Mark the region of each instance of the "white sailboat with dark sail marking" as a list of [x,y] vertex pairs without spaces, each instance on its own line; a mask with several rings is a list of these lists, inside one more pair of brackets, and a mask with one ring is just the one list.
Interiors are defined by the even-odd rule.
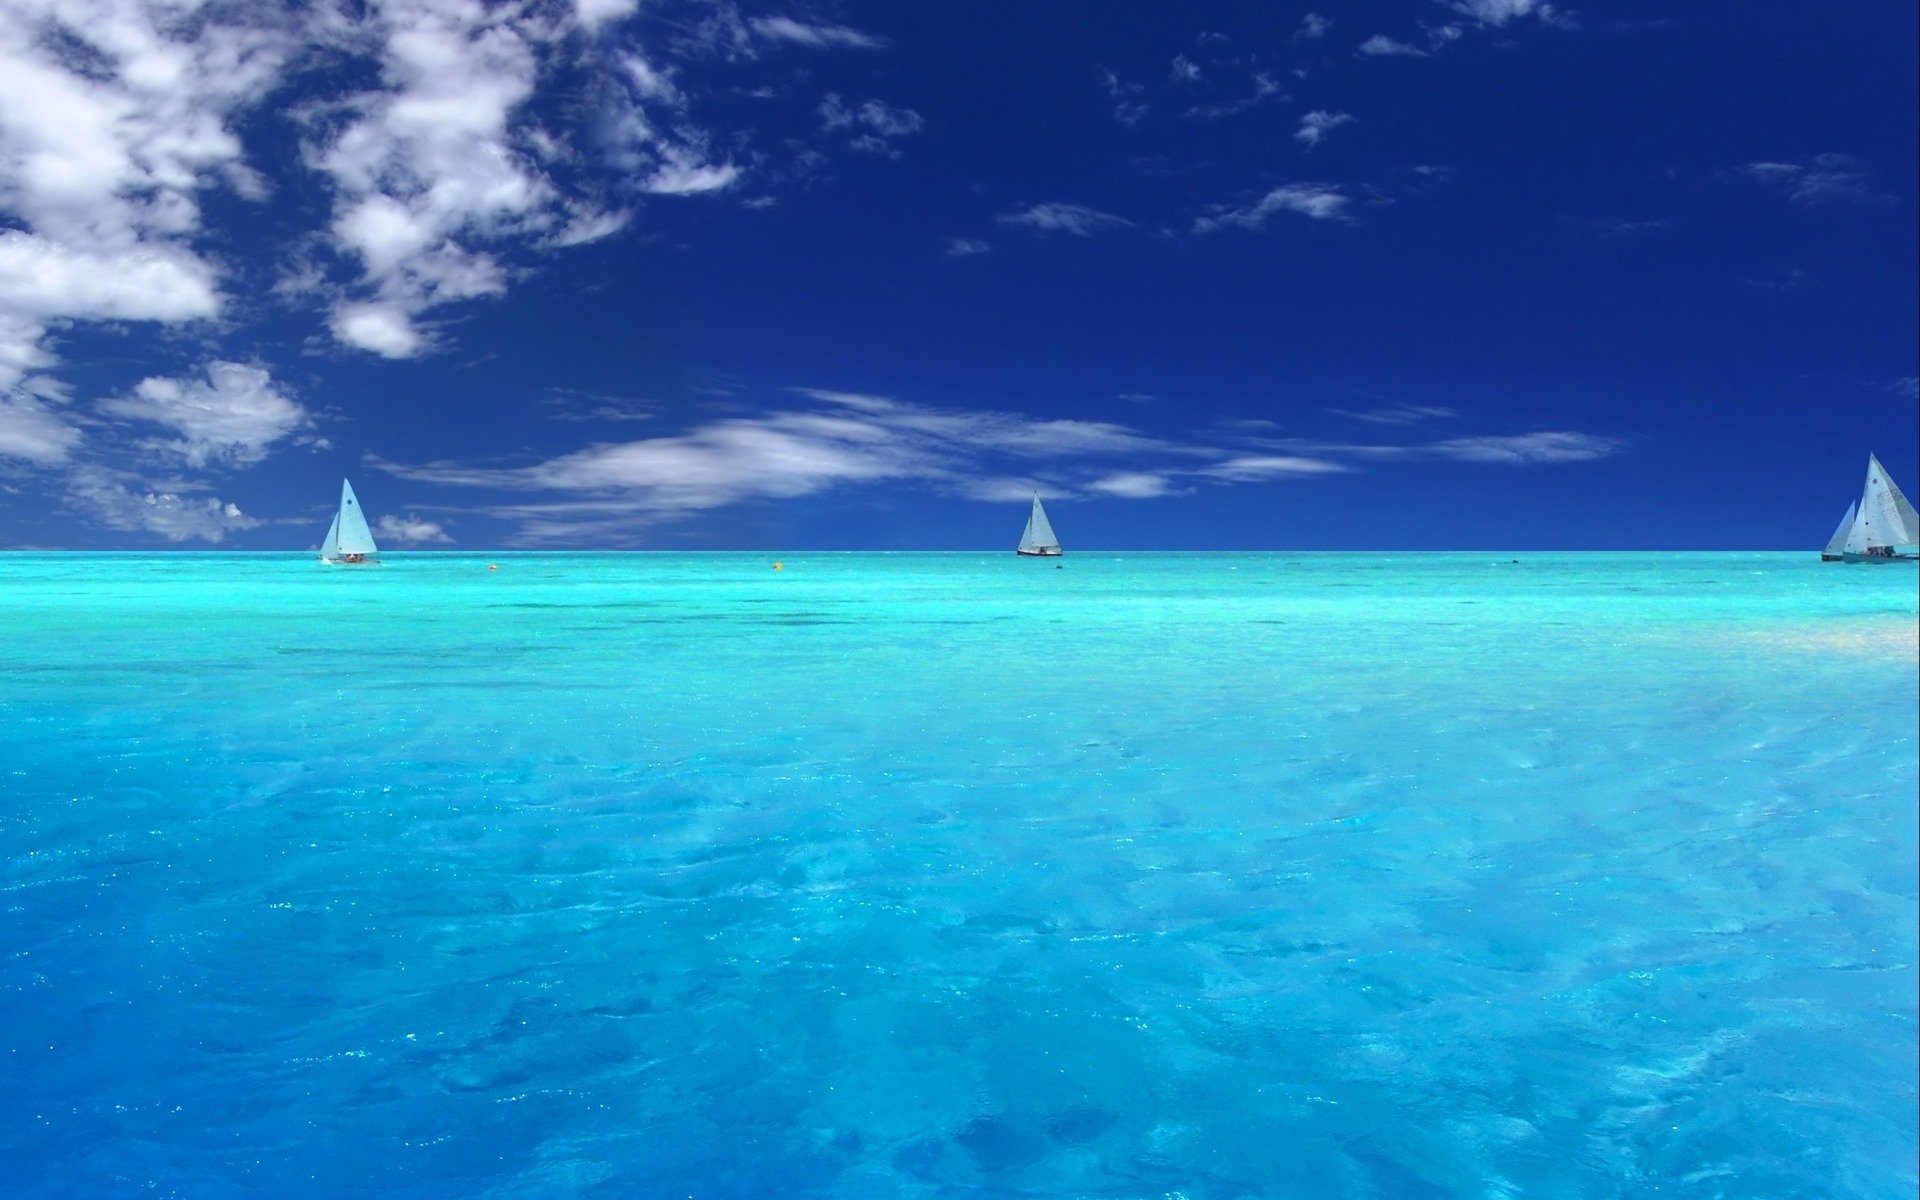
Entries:
[[1021,556],[1046,557],[1061,557],[1063,551],[1036,492],[1033,498],[1029,519],[1016,553]]
[[1920,520],[1913,506],[1888,475],[1876,457],[1870,455],[1867,477],[1860,500],[1852,505],[1822,553],[1823,561],[1860,562],[1914,561],[1920,558]]
[[320,549],[320,562],[330,565],[379,565],[376,557],[378,550],[361,508],[349,482],[343,479],[340,505]]

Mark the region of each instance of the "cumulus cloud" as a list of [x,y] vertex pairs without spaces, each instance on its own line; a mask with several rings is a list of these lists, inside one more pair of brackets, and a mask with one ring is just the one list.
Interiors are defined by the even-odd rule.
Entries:
[[1345,221],[1351,201],[1336,185],[1318,183],[1286,184],[1272,189],[1253,204],[1239,207],[1219,206],[1196,220],[1194,227],[1195,233],[1206,233],[1230,226],[1251,229],[1260,229],[1275,215],[1290,213],[1318,220]]
[[1309,12],[1302,20],[1301,26],[1294,35],[1295,39],[1316,39],[1324,36],[1332,24],[1331,20],[1316,12]]
[[151,377],[141,381],[130,394],[100,402],[99,409],[107,414],[164,425],[180,436],[175,440],[150,443],[198,468],[210,465],[245,466],[262,461],[275,443],[312,424],[306,410],[277,389],[268,370],[235,362],[215,361],[206,366],[204,379]]
[[1351,114],[1332,112],[1325,110],[1315,110],[1306,114],[1294,136],[1310,148],[1318,144],[1328,131],[1356,122]]
[[266,95],[295,44],[274,9],[242,9],[223,21],[185,20],[170,7],[129,0],[99,0],[82,8],[55,0],[13,0],[0,6],[0,205],[13,227],[0,234],[0,389],[16,385],[26,372],[52,366],[56,357],[46,341],[51,327],[72,320],[188,321],[213,316],[220,308],[216,268],[192,248],[201,224],[201,193],[214,186],[257,197],[258,180],[242,161],[241,146],[230,125],[236,112]]
[[997,220],[1004,225],[1030,228],[1044,232],[1062,232],[1076,236],[1087,237],[1099,232],[1131,227],[1134,223],[1117,216],[1079,204],[1051,202],[1038,204],[1001,215]]
[[110,528],[153,533],[173,542],[199,540],[219,544],[228,533],[257,527],[263,523],[246,515],[237,505],[208,496],[182,495],[180,490],[142,485],[134,475],[90,465],[77,468],[68,475],[64,499],[69,507]]
[[440,524],[409,514],[402,516],[388,514],[380,517],[374,526],[374,531],[382,541],[416,545],[442,543],[451,543],[453,539]]

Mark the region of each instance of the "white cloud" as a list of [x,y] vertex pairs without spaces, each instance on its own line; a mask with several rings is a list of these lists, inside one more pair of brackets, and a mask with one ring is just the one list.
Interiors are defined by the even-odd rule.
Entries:
[[1322,37],[1332,25],[1332,21],[1319,13],[1310,12],[1303,18],[1300,29],[1293,35],[1297,39],[1316,39]]
[[368,22],[378,41],[382,88],[352,98],[347,126],[311,150],[311,164],[326,174],[335,194],[332,233],[337,249],[361,264],[362,284],[335,305],[331,327],[346,343],[388,357],[410,357],[429,344],[415,327],[415,317],[432,308],[505,291],[505,271],[484,245],[515,233],[544,230],[557,200],[554,187],[513,143],[509,119],[533,94],[538,74],[538,48],[525,29],[475,3],[449,3],[442,0],[385,0],[373,7]]
[[330,326],[335,337],[347,344],[390,358],[401,359],[415,356],[427,348],[428,341],[415,325],[404,303],[388,301],[347,303],[336,307],[330,319]]
[[1589,461],[1612,456],[1624,447],[1618,439],[1576,432],[1543,431],[1520,435],[1455,438],[1433,443],[1422,448],[1423,452],[1433,456],[1471,462],[1513,465],[1552,464]]
[[986,240],[956,237],[948,239],[946,252],[951,257],[968,257],[989,253],[992,247]]
[[21,391],[0,391],[0,458],[13,458],[44,466],[56,465],[66,461],[82,439],[81,431],[61,417],[55,409],[38,398]]
[[263,523],[246,515],[237,505],[214,498],[183,495],[177,490],[145,486],[126,473],[90,465],[75,469],[68,475],[64,499],[69,506],[114,529],[152,532],[171,541],[201,540],[218,544],[231,532],[254,528]]
[[1137,124],[1146,114],[1149,107],[1144,99],[1145,89],[1143,85],[1123,82],[1112,70],[1101,68],[1096,77],[1112,101],[1114,118],[1122,124],[1130,126]]
[[1182,482],[1228,486],[1336,475],[1357,470],[1356,464],[1431,458],[1500,465],[1575,463],[1616,453],[1622,443],[1593,435],[1564,432],[1461,438],[1416,445],[1367,445],[1251,437],[1235,450],[1203,441],[1160,438],[1112,422],[1036,419],[1015,413],[917,405],[874,394],[829,389],[793,388],[816,405],[717,420],[666,436],[599,444],[520,468],[479,467],[461,463],[377,464],[392,474],[422,483],[559,494],[562,499],[491,509],[489,514],[518,524],[520,538],[535,542],[581,542],[634,537],[662,522],[741,502],[790,499],[861,484],[910,484],[973,499],[1017,502],[1036,489],[1046,496],[1092,495],[1145,500],[1175,494]]
[[213,464],[247,466],[263,460],[274,443],[312,424],[304,408],[280,392],[265,369],[232,362],[214,361],[207,366],[205,380],[150,377],[140,382],[131,394],[101,402],[98,407],[107,414],[160,424],[179,434],[179,440],[154,443],[155,447],[176,455],[197,468]]
[[581,24],[589,30],[597,30],[602,26],[617,22],[633,14],[638,9],[640,0],[574,0],[575,13]]
[[1750,177],[1763,184],[1784,190],[1792,202],[1807,205],[1837,202],[1860,202],[1883,201],[1891,198],[1873,189],[1863,165],[1850,156],[1836,153],[1824,153],[1813,157],[1808,163],[1761,161],[1748,163],[1744,169]]
[[793,43],[816,48],[840,48],[873,49],[885,45],[882,40],[846,26],[807,23],[786,17],[753,18],[748,24],[754,33],[765,39]]
[[1349,114],[1332,112],[1325,110],[1314,110],[1303,117],[1294,137],[1309,147],[1316,146],[1329,131],[1355,122],[1356,118]]
[[1421,423],[1429,420],[1453,418],[1457,415],[1454,409],[1439,406],[1402,404],[1374,410],[1354,410],[1334,409],[1328,410],[1338,415],[1370,424],[1400,426]]
[[444,463],[410,466],[383,464],[393,474],[424,482],[575,494],[581,498],[562,505],[521,506],[508,515],[534,540],[577,539],[744,501],[795,498],[842,486],[889,481],[912,481],[971,497],[1058,489],[1036,483],[1017,463],[1042,463],[1062,477],[1088,476],[1091,489],[1114,495],[1159,495],[1145,479],[1152,469],[1113,471],[1113,461],[1150,460],[1187,466],[1218,457],[1218,451],[1154,438],[1120,425],[1097,421],[1037,420],[1012,413],[937,408],[900,402],[882,396],[826,389],[798,388],[820,407],[714,421],[674,435],[597,445],[517,470]]
[[1102,231],[1131,227],[1133,222],[1083,205],[1067,203],[1048,202],[1001,215],[998,220],[1001,224],[1031,228],[1044,232],[1062,232],[1077,236],[1086,237]]
[[1084,485],[1088,491],[1122,498],[1139,499],[1155,498],[1166,495],[1170,489],[1170,481],[1166,475],[1152,472],[1120,472],[1098,478]]
[[453,539],[440,524],[411,515],[399,516],[388,514],[380,517],[373,528],[381,540],[404,544],[452,543]]
[[1896,394],[1911,399],[1920,398],[1920,377],[1912,376],[1896,379],[1888,388]]
[[1485,25],[1500,26],[1516,19],[1533,16],[1548,24],[1562,24],[1567,18],[1551,5],[1537,0],[1453,0],[1448,7]]
[[1277,478],[1322,475],[1348,472],[1350,467],[1328,459],[1296,455],[1243,455],[1233,457],[1204,469],[1201,473],[1217,479],[1236,482],[1248,482]]
[[1359,45],[1357,53],[1364,56],[1378,56],[1383,57],[1396,56],[1425,57],[1428,52],[1414,45],[1385,35],[1373,35]]
[[1177,82],[1198,82],[1202,77],[1202,72],[1199,66],[1185,55],[1181,53],[1172,62],[1170,70],[1170,78]]
[[1318,220],[1345,220],[1350,200],[1337,186],[1318,183],[1287,184],[1272,189],[1252,205],[1235,208],[1222,206],[1195,221],[1195,233],[1206,233],[1228,226],[1252,229],[1261,228],[1271,217],[1283,213],[1292,213]]
[[258,178],[241,163],[241,145],[229,126],[234,113],[265,95],[294,44],[275,9],[237,11],[221,21],[188,19],[172,7],[129,0],[98,0],[82,6],[55,0],[10,0],[0,6],[0,210],[11,219],[0,246],[0,389],[16,383],[26,371],[53,366],[48,330],[71,320],[132,320],[174,323],[211,316],[218,311],[217,271],[190,245],[201,224],[200,192],[212,186],[258,195]]
[[824,130],[846,130],[852,133],[849,143],[855,149],[898,157],[891,140],[919,132],[925,124],[921,115],[912,109],[894,107],[877,100],[869,100],[856,107],[850,107],[836,93],[827,93],[819,109]]

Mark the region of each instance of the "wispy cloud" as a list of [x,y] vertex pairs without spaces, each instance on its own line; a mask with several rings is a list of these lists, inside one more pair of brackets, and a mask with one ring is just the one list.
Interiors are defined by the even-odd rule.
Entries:
[[1290,213],[1318,220],[1342,221],[1346,219],[1351,200],[1337,186],[1323,183],[1295,183],[1273,188],[1252,204],[1238,207],[1218,206],[1195,221],[1195,233],[1206,233],[1230,226],[1248,229],[1260,229],[1275,215]]
[[1772,161],[1749,162],[1744,169],[1747,175],[1760,183],[1784,192],[1791,201],[1805,205],[1840,203],[1883,202],[1893,198],[1874,189],[1863,165],[1849,155],[1824,152],[1805,163]]
[[1149,499],[1167,495],[1172,489],[1172,482],[1167,475],[1153,472],[1129,471],[1099,477],[1085,484],[1085,489],[1092,493],[1130,499]]
[[876,99],[867,100],[856,107],[848,105],[837,94],[827,93],[819,109],[823,128],[828,131],[845,130],[851,133],[849,144],[855,149],[899,158],[892,141],[919,132],[924,126],[923,117],[915,110],[892,106]]
[[144,483],[136,475],[95,465],[84,465],[68,473],[63,498],[67,506],[112,529],[153,533],[172,542],[195,540],[220,543],[229,533],[258,527],[262,522],[245,514],[236,504],[210,496],[195,496],[172,488]]
[[1293,36],[1296,40],[1307,39],[1316,39],[1324,36],[1333,24],[1330,19],[1316,12],[1310,12],[1303,17],[1300,27]]
[[1149,107],[1145,99],[1145,88],[1142,84],[1123,82],[1111,69],[1101,68],[1095,76],[1113,104],[1113,113],[1115,120],[1122,124],[1130,126],[1137,124],[1146,114]]
[[1315,109],[1304,116],[1294,137],[1310,148],[1317,145],[1329,131],[1354,123],[1357,119],[1349,114]]
[[1481,24],[1498,27],[1522,18],[1533,17],[1547,24],[1568,24],[1572,21],[1568,14],[1541,0],[1450,0],[1447,7]]
[[0,388],[0,459],[10,458],[40,466],[50,466],[66,462],[82,440],[82,432],[42,398],[21,391],[9,392]]
[[1238,482],[1253,482],[1278,478],[1312,476],[1342,473],[1352,470],[1349,466],[1329,459],[1296,455],[1238,455],[1202,469],[1200,473],[1216,479]]
[[1049,202],[1003,214],[996,219],[1003,225],[1031,228],[1043,232],[1058,232],[1085,237],[1101,232],[1131,227],[1134,222],[1081,204]]
[[1432,420],[1453,418],[1457,415],[1454,409],[1440,406],[1402,404],[1371,410],[1329,409],[1334,414],[1367,423],[1379,425],[1402,426],[1417,424]]
[[1513,465],[1554,464],[1592,461],[1616,455],[1625,445],[1618,439],[1568,431],[1545,431],[1511,436],[1490,436],[1455,438],[1433,443],[1420,449],[1426,454],[1468,462]]
[[525,466],[501,467],[448,462],[374,465],[400,477],[427,484],[559,495],[556,500],[502,505],[484,511],[518,525],[521,538],[536,542],[577,542],[641,536],[648,527],[733,504],[788,500],[861,485],[910,485],[971,499],[1017,500],[1036,490],[1047,496],[1090,496],[1150,500],[1202,485],[1227,486],[1341,475],[1396,460],[1431,459],[1507,466],[1579,462],[1616,453],[1619,441],[1570,431],[1454,438],[1404,445],[1285,439],[1216,430],[1208,437],[1160,437],[1114,422],[1037,418],[1010,412],[919,405],[872,393],[798,386],[790,392],[812,403],[709,421],[670,435],[594,445]]
[[982,239],[956,237],[947,239],[946,252],[949,257],[969,257],[989,253],[991,249],[991,244]]
[[789,17],[777,16],[752,19],[748,24],[753,32],[763,39],[797,44],[815,48],[878,49],[886,44],[883,40],[846,26],[803,22]]
[[1428,52],[1416,45],[1381,34],[1376,34],[1363,41],[1356,50],[1359,55],[1371,57],[1390,57],[1394,56],[1425,57]]

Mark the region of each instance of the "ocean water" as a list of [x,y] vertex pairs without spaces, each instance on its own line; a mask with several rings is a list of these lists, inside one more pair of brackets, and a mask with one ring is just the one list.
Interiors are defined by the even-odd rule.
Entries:
[[243,1197],[1808,1197],[1911,1198],[1916,1188],[1916,574],[1910,566],[1827,567],[1802,555],[1077,555],[1059,564],[988,555],[712,555],[392,555],[381,570],[324,569],[298,555],[4,555],[0,572],[0,1195]]

